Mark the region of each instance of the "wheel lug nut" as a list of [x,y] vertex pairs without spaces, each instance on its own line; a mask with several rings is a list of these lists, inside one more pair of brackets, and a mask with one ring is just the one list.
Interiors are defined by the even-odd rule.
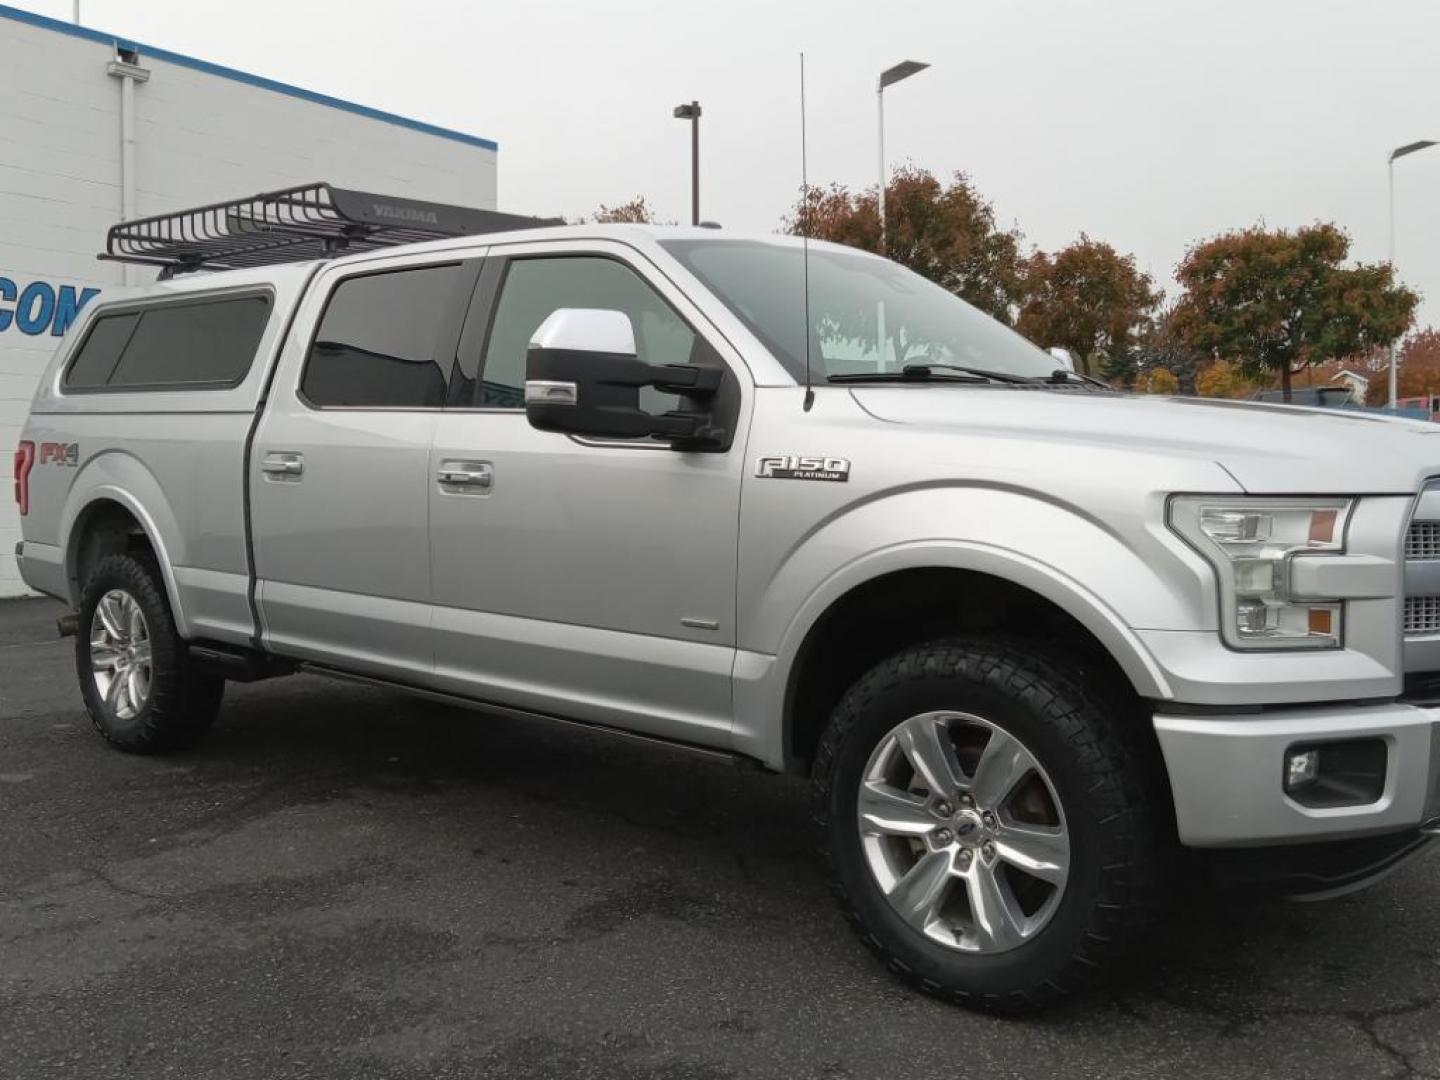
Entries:
[[949,829],[938,829],[934,834],[934,839],[937,844],[944,845],[948,844],[953,840],[953,835]]
[[985,826],[993,829],[997,824],[997,820],[994,814],[990,812],[987,812],[982,815],[982,821]]
[[982,845],[982,853],[987,858],[993,858],[996,852],[996,848],[993,842],[987,842]]
[[973,795],[965,794],[960,797],[960,802],[962,806],[968,809],[974,807],[974,800]]
[[953,813],[953,809],[949,803],[944,801],[939,801],[935,807],[935,812],[941,816],[949,816]]
[[958,863],[961,868],[964,869],[969,867],[973,858],[972,853],[968,850],[962,850],[958,856]]

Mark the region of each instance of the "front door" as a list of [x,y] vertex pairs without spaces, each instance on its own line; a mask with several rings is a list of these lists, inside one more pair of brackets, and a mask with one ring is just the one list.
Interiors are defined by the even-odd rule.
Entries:
[[429,454],[454,364],[456,342],[479,262],[422,260],[412,256],[323,270],[306,304],[323,304],[323,311],[301,312],[299,326],[320,318],[312,341],[295,342],[286,350],[250,456],[250,481],[258,605],[267,644],[278,652],[408,681],[426,682],[433,666],[429,625],[432,596],[428,520]]
[[[704,745],[728,746],[731,726],[731,678],[735,649],[736,544],[748,393],[731,369],[734,441],[726,452],[675,452],[662,443],[589,440],[533,429],[522,411],[525,355],[530,336],[551,312],[564,307],[620,310],[630,317],[640,359],[653,363],[684,363],[701,354],[720,364],[715,343],[699,337],[705,320],[672,285],[629,260],[624,246],[598,242],[582,252],[541,244],[492,247],[459,349],[462,378],[475,378],[471,407],[447,410],[440,418],[431,463],[430,516],[436,603],[434,615],[436,679],[444,687],[506,705],[608,724]],[[654,413],[678,406],[676,400],[655,393],[641,403]]]

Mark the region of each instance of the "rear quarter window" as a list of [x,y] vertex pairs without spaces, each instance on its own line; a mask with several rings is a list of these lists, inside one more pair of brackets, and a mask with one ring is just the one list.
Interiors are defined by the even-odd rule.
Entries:
[[238,385],[249,371],[272,307],[268,296],[254,295],[205,300],[168,302],[100,315],[92,324],[67,370],[62,385],[67,392],[222,389]]

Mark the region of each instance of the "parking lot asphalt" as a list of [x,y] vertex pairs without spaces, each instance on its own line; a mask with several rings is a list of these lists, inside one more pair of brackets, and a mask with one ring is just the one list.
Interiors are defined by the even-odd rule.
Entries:
[[1365,894],[1327,904],[1244,907],[1195,897],[1144,969],[1126,983],[1036,1019],[1009,1021],[970,1014],[916,994],[891,978],[855,940],[827,894],[810,847],[805,784],[598,734],[445,709],[396,694],[303,676],[231,688],[218,726],[203,747],[176,757],[143,759],[110,751],[90,728],[74,681],[71,642],[55,638],[52,601],[0,602],[0,1076],[11,1078],[473,1077],[658,1079],[901,1077],[1440,1077],[1440,857],[1416,862]]

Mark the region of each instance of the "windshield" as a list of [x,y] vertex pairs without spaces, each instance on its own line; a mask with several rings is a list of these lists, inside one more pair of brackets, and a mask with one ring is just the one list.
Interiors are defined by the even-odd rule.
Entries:
[[[1027,377],[1048,377],[1059,365],[1052,357],[994,319],[940,287],[897,264],[867,255],[850,254],[816,246],[809,251],[809,303],[812,334],[811,357],[814,378],[900,372],[906,365],[949,364]],[[661,244],[722,300],[772,352],[798,382],[804,379],[806,354],[804,308],[805,269],[802,246],[735,240],[666,240]]]

